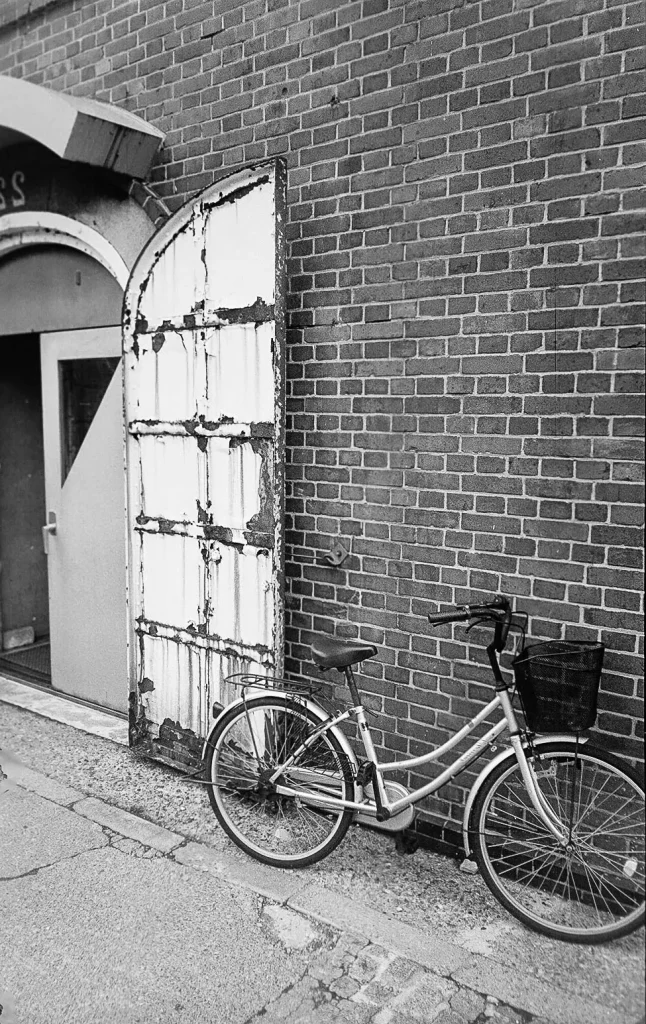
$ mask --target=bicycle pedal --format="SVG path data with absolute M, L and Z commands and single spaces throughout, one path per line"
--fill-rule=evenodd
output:
M 372 782 L 374 770 L 374 764 L 370 761 L 364 761 L 359 763 L 356 774 L 356 781 L 358 785 L 364 788 Z
M 415 834 L 409 834 L 405 832 L 400 832 L 395 834 L 395 844 L 397 852 L 401 855 L 412 855 L 419 849 L 419 840 Z

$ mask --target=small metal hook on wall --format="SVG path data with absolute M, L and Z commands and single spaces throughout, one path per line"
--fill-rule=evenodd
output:
M 343 563 L 350 553 L 341 542 L 336 542 L 329 553 L 323 556 L 322 560 L 328 564 L 337 567 Z

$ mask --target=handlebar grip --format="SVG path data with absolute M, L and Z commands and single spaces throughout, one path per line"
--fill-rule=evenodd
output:
M 468 621 L 470 615 L 465 611 L 453 611 L 434 614 L 428 614 L 428 619 L 430 624 L 433 625 L 452 622 Z

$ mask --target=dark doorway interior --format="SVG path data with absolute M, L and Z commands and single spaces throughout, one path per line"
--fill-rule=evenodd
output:
M 30 334 L 0 337 L 0 628 L 6 644 L 12 631 L 33 627 L 37 643 L 0 651 L 0 670 L 27 677 L 39 682 L 47 682 L 49 677 L 49 653 L 47 640 L 49 631 L 47 564 L 43 548 L 41 529 L 45 521 L 45 499 L 41 383 L 39 335 Z
M 66 479 L 120 361 L 118 356 L 103 358 L 77 359 L 66 360 L 60 364 L 60 387 L 62 406 L 61 429 L 61 447 L 62 483 Z

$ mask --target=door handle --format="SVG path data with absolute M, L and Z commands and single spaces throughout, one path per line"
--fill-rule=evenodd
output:
M 57 527 L 56 513 L 51 510 L 48 514 L 48 523 L 42 527 L 43 547 L 45 554 L 49 554 L 49 536 L 56 535 Z

